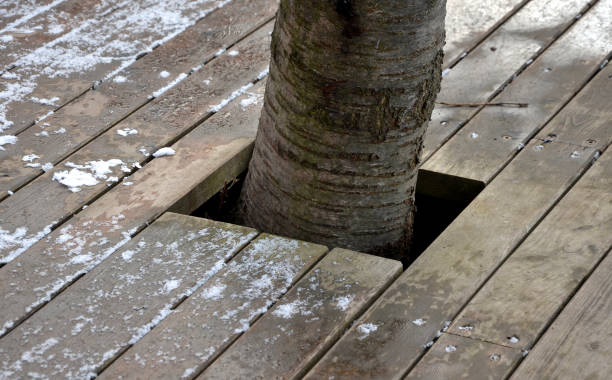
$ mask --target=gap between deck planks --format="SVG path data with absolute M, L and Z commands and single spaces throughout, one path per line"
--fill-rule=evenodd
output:
M 149 53 L 204 17 L 217 9 L 225 5 L 232 0 L 196 1 L 178 0 L 171 2 L 161 2 L 157 0 L 122 0 L 123 7 L 119 7 L 114 11 L 86 21 L 78 28 L 42 46 L 15 62 L 16 67 L 2 75 L 5 82 L 11 84 L 11 89 L 0 104 L 0 129 L 9 134 L 16 134 L 47 117 L 54 111 L 86 92 L 98 82 L 110 80 L 119 72 L 132 64 L 139 58 Z M 33 101 L 31 97 L 42 99 L 55 99 L 52 106 Z
M 306 378 L 365 376 L 373 378 L 400 378 L 418 360 L 425 350 L 428 342 L 434 340 L 438 331 L 448 324 L 502 261 L 512 252 L 572 185 L 592 160 L 596 150 L 580 147 L 581 155 L 570 157 L 577 148 L 566 144 L 551 143 L 539 148 L 537 142 L 528 145 L 495 180 L 481 192 L 478 196 L 377 301 L 373 307 L 358 321 L 310 372 Z M 377 330 L 366 340 L 361 342 L 358 326 L 367 323 L 377 325 Z
M 43 185 L 40 181 L 49 181 L 50 175 L 40 177 L 40 178 L 16 193 L 14 196 L 0 204 L 0 213 L 9 216 L 6 219 L 13 221 L 12 225 L 6 225 L 2 227 L 11 231 L 16 231 L 23 226 L 28 229 L 22 240 L 28 243 L 26 245 L 31 244 L 50 231 L 54 226 L 70 217 L 72 213 L 78 212 L 79 208 L 87 203 L 87 200 L 81 200 L 79 207 L 71 208 L 69 212 L 51 212 L 45 217 L 41 218 L 37 210 L 39 207 L 35 200 L 39 199 L 36 194 L 48 189 L 47 185 Z M 101 194 L 100 192 L 89 197 L 89 201 L 96 199 Z M 124 174 L 115 170 L 113 174 L 121 178 Z M 459 12 L 458 7 L 454 8 L 456 17 Z M 100 155 L 89 159 L 101 159 Z M 28 205 L 32 206 L 32 211 L 28 211 Z M 104 152 L 110 152 L 113 150 L 103 149 Z M 467 27 L 469 23 L 463 23 L 463 27 Z M 510 6 L 510 3 L 504 3 L 504 6 Z M 61 202 L 58 202 L 58 206 L 62 208 Z M 67 197 L 65 193 L 59 196 Z M 77 199 L 79 196 L 70 195 Z M 11 247 L 8 251 L 15 251 Z M 461 27 L 457 32 L 459 36 Z M 81 112 L 77 108 L 75 112 Z M 462 3 L 458 0 L 457 5 Z M 69 105 L 66 109 L 71 109 Z M 208 17 L 214 17 L 214 14 Z M 19 248 L 21 251 L 25 248 Z M 157 53 L 153 52 L 152 56 Z M 5 249 L 5 257 L 7 254 Z
M 245 170 L 257 126 L 257 117 L 262 105 L 251 101 L 243 102 L 252 95 L 246 95 L 238 98 L 227 107 L 214 115 L 185 136 L 171 147 L 176 151 L 175 156 L 156 158 L 130 177 L 133 185 L 115 187 L 22 254 L 0 269 L 0 308 L 5 311 L 0 318 L 0 335 L 4 335 L 43 306 L 84 273 L 96 266 L 124 244 L 135 234 L 198 186 L 210 196 L 219 191 L 223 184 L 208 182 L 210 178 L 233 178 Z M 74 252 L 68 245 L 73 243 L 84 250 L 77 255 L 86 254 L 88 260 L 74 260 Z M 262 82 L 252 88 L 255 93 L 263 91 Z M 62 237 L 69 229 L 71 235 Z
M 542 338 L 512 376 L 511 380 L 534 379 L 579 379 L 584 378 L 606 380 L 612 371 L 610 359 L 612 352 L 611 338 L 612 336 L 612 282 L 609 277 L 612 272 L 612 256 L 609 251 L 606 257 L 553 323 Z
M 421 170 L 431 176 L 442 175 L 454 178 L 456 182 L 475 181 L 487 184 L 533 136 L 537 134 L 593 77 L 610 55 L 612 37 L 609 32 L 609 16 L 612 12 L 612 1 L 601 0 L 579 19 L 577 23 L 551 46 L 497 96 L 491 102 L 499 102 L 520 101 L 528 104 L 528 108 L 494 107 L 486 107 L 473 118 L 421 166 Z M 585 134 L 585 140 L 575 143 L 600 149 L 607 144 L 606 140 Z M 593 119 L 596 119 L 607 102 L 602 88 L 600 104 L 591 102 Z M 422 186 L 422 188 L 432 188 L 432 186 Z M 600 85 L 605 86 L 599 78 Z
M 236 0 L 205 18 L 153 52 L 136 62 L 121 73 L 124 82 L 107 81 L 56 112 L 37 127 L 29 128 L 18 136 L 18 144 L 5 147 L 6 151 L 0 153 L 2 164 L 0 183 L 0 199 L 6 196 L 8 190 L 14 191 L 43 174 L 40 165 L 48 162 L 55 165 L 110 129 L 153 100 L 153 107 L 163 101 L 158 98 L 166 96 L 159 90 L 187 75 L 191 76 L 204 65 L 212 83 L 209 90 L 219 87 L 220 83 L 216 81 L 223 73 L 213 71 L 205 65 L 211 63 L 213 68 L 220 66 L 213 61 L 224 49 L 241 41 L 260 28 L 274 16 L 276 2 L 272 0 L 260 0 L 256 1 Z M 32 162 L 40 167 L 29 167 L 21 158 L 30 153 L 39 156 Z M 253 57 L 237 57 L 240 61 Z M 227 60 L 227 55 L 216 59 Z M 113 134 L 122 128 L 116 127 Z M 57 133 L 63 127 L 64 133 Z M 128 137 L 134 140 L 140 136 Z
M 44 229 L 49 223 L 56 225 L 104 193 L 113 182 L 108 182 L 109 177 L 115 176 L 117 182 L 151 159 L 150 154 L 180 138 L 213 114 L 219 105 L 248 90 L 266 70 L 268 63 L 267 49 L 272 25 L 268 24 L 236 45 L 243 57 L 224 54 L 168 91 L 167 95 L 141 109 L 65 160 L 64 164 L 71 162 L 81 165 L 94 161 L 121 160 L 122 164 L 111 167 L 105 177 L 98 178 L 99 184 L 83 187 L 80 191 L 72 192 L 67 187 L 51 179 L 58 173 L 73 170 L 65 165 L 57 166 L 22 189 L 9 198 L 0 203 L 0 214 L 7 216 L 3 228 L 11 230 L 24 226 L 29 229 L 28 234 L 33 234 Z M 3 257 L 16 256 L 15 250 L 22 248 L 9 246 L 2 249 Z M 123 129 L 137 129 L 138 135 L 121 136 L 116 132 Z M 261 101 L 261 94 L 251 93 L 252 101 Z M 54 198 L 56 202 L 49 204 L 39 194 Z M 243 132 L 254 136 L 254 131 L 249 129 Z M 253 115 L 255 125 L 259 115 Z M 45 213 L 41 218 L 40 209 Z
M 529 61 L 542 53 L 568 28 L 576 21 L 576 16 L 585 12 L 591 5 L 593 1 L 585 0 L 566 1 L 562 0 L 533 0 L 528 3 L 448 72 L 443 76 L 441 91 L 436 100 L 449 103 L 483 103 L 495 96 L 524 69 Z M 437 105 L 434 109 L 425 137 L 422 158 L 424 162 L 471 118 L 482 108 L 460 107 L 452 107 Z
M 495 378 L 507 378 L 522 356 L 515 352 L 527 354 L 539 337 L 612 246 L 612 154 L 605 152 L 527 238 L 498 269 L 462 310 L 448 329 L 447 333 L 489 343 L 465 354 L 458 349 L 444 356 L 444 360 L 451 368 L 447 374 L 451 378 L 478 378 L 479 370 L 491 360 L 498 361 L 495 365 L 499 373 Z M 445 341 L 437 341 L 410 373 L 430 373 L 435 367 L 431 365 L 444 349 Z M 510 358 L 500 361 L 501 353 L 495 358 L 485 356 L 494 345 L 517 349 Z M 461 344 L 469 344 L 465 339 Z

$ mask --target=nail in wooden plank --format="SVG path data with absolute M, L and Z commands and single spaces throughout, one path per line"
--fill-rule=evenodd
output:
M 309 373 L 309 378 L 316 379 L 331 376 L 338 378 L 365 377 L 385 379 L 401 377 L 421 355 L 426 344 L 453 319 L 478 288 L 575 181 L 590 163 L 595 151 L 586 147 L 578 158 L 569 157 L 576 147 L 561 144 L 552 143 L 544 145 L 529 144 L 507 168 L 488 186 L 479 195 L 400 277 Z M 372 324 L 378 326 L 367 343 L 360 340 L 359 325 Z
M 520 102 L 529 104 L 527 108 L 503 107 L 486 107 L 424 163 L 420 169 L 428 171 L 487 184 L 548 121 L 586 84 L 607 55 L 612 44 L 612 34 L 606 32 L 609 28 L 609 16 L 612 12 L 612 2 L 600 1 L 577 21 L 575 25 L 549 48 L 498 96 L 491 102 Z M 585 91 L 600 99 L 596 102 L 589 102 L 590 107 L 578 107 L 576 99 L 571 101 L 554 120 L 552 124 L 558 124 L 566 114 L 573 120 L 584 120 L 587 116 L 590 121 L 601 123 L 612 118 L 610 109 L 602 104 L 607 101 L 605 94 L 612 91 L 612 81 L 608 80 L 607 88 L 596 90 L 591 85 L 578 96 L 583 98 Z M 585 145 L 586 138 L 581 141 L 571 141 L 580 145 L 598 148 L 595 144 Z M 581 46 L 580 53 L 570 54 L 576 46 Z M 582 130 L 576 127 L 571 130 Z
M 526 240 L 498 270 L 463 310 L 448 330 L 452 333 L 511 347 L 529 349 L 584 279 L 593 269 L 612 245 L 612 154 L 606 152 L 560 202 Z
M 612 272 L 612 256 L 609 251 L 607 256 L 547 331 L 514 374 L 511 379 L 608 379 L 612 370 L 612 362 L 609 360 L 612 354 L 612 317 L 612 282 L 609 277 Z
M 521 356 L 521 350 L 496 345 L 490 343 L 444 333 L 429 350 L 426 354 L 404 379 L 480 379 L 486 379 L 495 380 L 504 378 L 509 374 L 515 363 Z
M 204 368 L 249 327 L 251 323 L 263 313 L 327 252 L 327 248 L 319 245 L 263 234 L 251 243 L 221 271 L 200 290 L 187 300 L 170 316 L 104 371 L 101 378 L 130 378 L 134 379 L 163 378 L 174 379 L 197 374 Z
M 401 272 L 401 264 L 396 261 L 336 248 L 329 253 L 318 265 L 293 287 L 289 293 L 260 319 L 209 367 L 198 378 L 202 379 L 217 378 L 223 379 L 254 378 L 291 378 L 301 376 L 337 338 L 357 315 L 372 302 L 375 297 Z

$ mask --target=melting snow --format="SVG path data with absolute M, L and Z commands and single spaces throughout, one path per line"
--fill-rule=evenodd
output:
M 118 177 L 112 177 L 108 178 L 106 175 L 112 173 L 111 168 L 123 164 L 122 160 L 116 159 L 105 160 L 90 161 L 83 165 L 75 164 L 71 162 L 66 163 L 65 165 L 72 168 L 70 171 L 58 171 L 54 173 L 52 180 L 56 181 L 68 187 L 73 192 L 79 192 L 82 186 L 94 186 L 98 184 L 99 180 L 118 181 Z M 88 172 L 83 170 L 88 170 Z
M 116 133 L 120 135 L 121 136 L 135 135 L 138 134 L 138 130 L 137 129 L 129 128 L 124 128 L 116 131 Z
M 57 222 L 52 222 L 41 231 L 33 234 L 27 235 L 27 227 L 18 227 L 12 233 L 4 229 L 0 225 L 0 251 L 3 252 L 4 256 L 0 257 L 0 263 L 7 263 L 11 261 L 45 236 L 51 232 L 51 228 Z
M 153 156 L 157 158 L 159 157 L 168 156 L 172 156 L 176 154 L 175 150 L 169 147 L 165 147 L 163 148 L 162 148 L 153 153 Z
M 361 324 L 357 327 L 357 331 L 362 334 L 359 338 L 359 340 L 362 340 L 368 337 L 370 333 L 377 331 L 378 327 L 378 325 L 371 323 L 363 323 L 365 324 Z
M 166 71 L 161 71 L 163 72 L 160 72 L 159 76 L 162 78 L 166 78 L 170 76 L 170 73 Z
M 427 322 L 423 319 L 419 318 L 411 322 L 417 326 L 422 326 Z
M 156 98 L 160 96 L 167 91 L 185 79 L 188 75 L 184 73 L 181 73 L 180 75 L 171 82 L 165 86 L 152 93 L 152 97 Z
M 2 146 L 4 145 L 9 144 L 14 144 L 16 143 L 18 139 L 16 136 L 8 135 L 2 135 L 4 136 L 0 136 L 0 150 L 4 151 L 6 149 Z M 0 127 L 0 131 L 2 130 Z
M 335 298 L 336 307 L 342 311 L 346 311 L 350 304 L 353 300 L 355 296 L 341 296 Z
M 445 347 L 445 351 L 449 353 L 457 351 L 456 350 L 456 346 L 452 345 L 448 345 Z
M 235 50 L 232 50 L 228 52 L 228 55 L 231 56 L 235 56 L 239 55 L 239 51 Z

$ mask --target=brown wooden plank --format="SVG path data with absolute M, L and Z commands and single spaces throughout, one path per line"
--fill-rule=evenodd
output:
M 612 272 L 612 257 L 608 251 L 607 256 L 547 331 L 514 374 L 511 379 L 608 379 L 612 370 L 612 338 L 612 282 L 609 277 Z
M 4 47 L 0 56 L 0 73 L 13 67 L 13 62 L 37 48 L 64 35 L 74 29 L 81 27 L 86 21 L 111 11 L 116 6 L 122 6 L 120 0 L 68 0 L 60 3 L 47 11 L 38 14 L 19 25 L 14 27 L 4 28 L 4 32 L 0 32 L 1 40 L 8 40 L 0 43 Z
M 218 51 L 240 40 L 273 17 L 277 2 L 269 0 L 248 1 L 244 0 L 237 0 L 209 16 L 123 71 L 120 76 L 126 81 L 119 83 L 113 81 L 105 82 L 94 91 L 89 91 L 84 95 L 32 128 L 26 130 L 20 134 L 18 143 L 0 152 L 1 167 L 0 172 L 0 191 L 4 194 L 9 190 L 14 191 L 43 173 L 40 167 L 28 167 L 21 157 L 30 154 L 35 154 L 40 157 L 34 162 L 39 164 L 50 163 L 54 165 L 120 121 L 132 112 L 150 101 L 154 92 L 183 75 L 192 73 L 201 63 L 209 61 Z M 211 79 L 220 75 L 209 70 L 204 75 L 209 75 Z M 66 133 L 55 133 L 63 128 Z
M 195 376 L 240 336 L 250 325 L 273 304 L 327 252 L 327 247 L 263 234 L 248 246 L 200 290 L 178 307 L 172 314 L 103 372 L 101 378 L 173 379 Z M 163 358 L 173 358 L 169 362 Z
M 560 33 L 576 21 L 575 16 L 583 11 L 590 4 L 590 0 L 570 1 L 556 0 L 552 1 L 542 0 L 532 0 L 522 8 L 444 76 L 440 93 L 436 101 L 452 103 L 484 103 L 493 96 L 523 67 L 528 60 L 533 58 L 555 40 Z M 461 127 L 469 119 L 478 112 L 478 108 L 462 107 L 452 107 L 437 105 L 434 109 L 425 137 L 422 157 L 424 161 Z
M 0 340 L 0 373 L 7 378 L 24 378 L 39 374 L 48 378 L 86 378 L 91 374 L 95 375 L 115 357 L 166 318 L 180 302 L 205 284 L 239 251 L 258 233 L 253 229 L 176 214 L 165 214 L 121 250 L 114 254 L 9 334 Z
M 44 45 L 14 62 L 16 67 L 9 72 L 3 74 L 3 78 L 17 83 L 16 89 L 4 93 L 0 101 L 0 127 L 5 133 L 15 135 L 34 123 L 35 116 L 51 107 L 34 102 L 31 97 L 43 99 L 52 99 L 56 98 L 51 109 L 56 109 L 88 90 L 95 82 L 110 79 L 117 72 L 135 62 L 138 57 L 153 50 L 157 46 L 180 33 L 206 15 L 229 2 L 225 0 L 201 1 L 177 0 L 170 2 L 163 2 L 147 0 L 132 1 L 124 0 L 124 6 L 99 18 L 93 18 L 84 27 L 73 30 L 61 37 Z
M 49 10 L 64 2 L 66 0 L 24 0 L 22 1 L 5 1 L 0 4 L 0 34 L 4 33 L 6 29 L 10 29 L 18 27 L 36 15 L 43 14 Z
M 224 178 L 228 181 L 240 174 L 247 166 L 257 126 L 257 119 L 252 115 L 260 113 L 261 103 L 243 107 L 239 102 L 251 96 L 244 96 L 200 125 L 171 147 L 177 152 L 174 156 L 156 158 L 130 177 L 131 186 L 120 185 L 115 187 L 29 249 L 14 260 L 0 269 L 0 308 L 4 311 L 0 316 L 0 335 L 5 333 L 45 304 L 67 286 L 77 280 L 82 273 L 102 261 L 129 240 L 130 236 L 147 225 L 197 187 L 211 196 L 223 186 L 223 182 L 215 188 L 208 178 Z M 76 262 L 61 236 L 68 227 L 75 241 L 84 247 L 84 253 L 92 257 L 88 262 Z
M 501 346 L 481 341 L 444 333 L 429 350 L 426 354 L 404 379 L 487 379 L 494 380 L 506 378 L 514 365 L 521 357 L 521 350 Z
M 377 302 L 342 338 L 311 371 L 308 377 L 314 379 L 333 376 L 337 378 L 364 377 L 387 379 L 401 377 L 421 355 L 426 344 L 434 339 L 438 331 L 451 321 L 479 287 L 522 240 L 573 183 L 589 163 L 596 152 L 592 149 L 583 147 L 577 157 L 570 157 L 577 147 L 553 143 L 542 145 L 532 143 L 526 146 L 511 164 L 492 181 L 380 298 Z M 369 337 L 367 342 L 360 340 L 359 325 L 372 323 L 378 329 Z
M 502 24 L 528 1 L 522 0 L 503 0 L 499 1 L 481 0 L 472 1 L 468 0 L 447 0 L 446 27 L 446 44 L 444 48 L 445 55 L 443 65 L 445 68 L 453 64 L 464 54 L 470 51 L 495 28 Z
M 592 147 L 602 150 L 612 143 L 612 135 L 610 131 L 612 127 L 612 118 L 608 98 L 612 90 L 612 65 L 607 64 L 597 75 L 555 119 L 553 123 L 546 126 L 537 137 L 542 140 L 551 139 L 572 144 Z
M 102 179 L 94 186 L 84 187 L 78 192 L 74 192 L 52 179 L 55 173 L 71 170 L 67 165 L 69 161 L 80 165 L 93 161 L 119 159 L 125 164 L 112 167 L 107 177 L 116 176 L 118 181 L 127 176 L 130 170 L 150 159 L 141 152 L 152 153 L 159 148 L 171 143 L 183 134 L 189 131 L 214 112 L 213 108 L 230 98 L 235 91 L 246 91 L 248 86 L 266 69 L 269 59 L 268 52 L 271 24 L 267 24 L 235 47 L 243 52 L 239 56 L 225 55 L 221 56 L 168 91 L 167 95 L 147 105 L 109 130 L 82 149 L 67 158 L 59 165 L 0 203 L 0 214 L 3 220 L 2 228 L 10 233 L 21 227 L 27 227 L 27 236 L 35 236 L 47 226 L 65 219 L 107 190 L 109 185 L 117 184 Z M 117 132 L 127 128 L 139 131 L 136 135 L 121 136 Z M 5 257 L 14 254 L 6 253 L 16 250 L 12 245 L 2 248 Z M 253 115 L 253 124 L 257 123 L 258 115 Z M 46 200 L 50 198 L 56 199 L 51 205 Z
M 463 310 L 450 327 L 448 332 L 511 347 L 529 349 L 559 311 L 612 245 L 612 154 L 605 153 L 550 213 L 526 240 L 496 272 Z
M 609 16 L 612 12 L 612 1 L 599 1 L 564 35 L 549 48 L 498 96 L 491 102 L 520 102 L 529 104 L 527 108 L 498 107 L 487 107 L 480 112 L 422 165 L 421 169 L 431 172 L 487 183 L 511 160 L 521 147 L 539 131 L 589 80 L 609 53 L 612 42 L 612 34 L 607 33 L 610 27 Z M 600 98 L 599 103 L 590 103 L 589 116 L 594 120 L 605 120 L 610 118 L 608 109 L 602 105 L 605 101 L 604 92 L 610 92 L 610 88 L 602 89 L 596 93 Z M 577 110 L 570 106 L 568 112 L 575 116 Z
M 292 378 L 301 376 L 309 367 L 342 333 L 351 322 L 401 271 L 401 264 L 396 261 L 336 248 L 329 253 L 321 262 L 289 291 L 286 296 L 260 319 L 216 360 L 198 378 L 204 379 L 217 378 L 221 379 L 258 378 L 266 379 L 277 378 Z

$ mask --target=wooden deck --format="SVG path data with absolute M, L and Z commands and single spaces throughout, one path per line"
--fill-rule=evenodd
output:
M 607 149 L 612 141 L 612 64 L 612 0 L 447 0 L 447 40 L 442 89 L 427 133 L 418 186 L 419 194 L 471 203 L 405 271 L 398 262 L 342 249 L 283 238 L 248 228 L 187 216 L 247 168 L 262 103 L 276 0 L 38 0 L 0 1 L 0 370 L 0 379 L 33 378 L 331 378 L 608 379 L 612 370 L 612 153 Z M 528 107 L 485 106 L 489 103 L 520 102 Z M 153 154 L 169 146 L 173 155 Z

